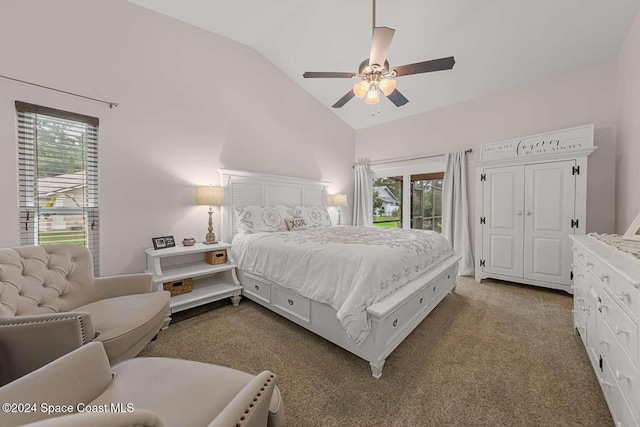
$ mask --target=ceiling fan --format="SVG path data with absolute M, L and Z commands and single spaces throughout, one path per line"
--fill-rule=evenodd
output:
M 452 69 L 455 63 L 453 56 L 390 68 L 389 63 L 386 58 L 395 30 L 387 27 L 375 27 L 376 0 L 372 0 L 373 5 L 372 23 L 373 31 L 370 57 L 361 62 L 357 73 L 349 72 L 307 72 L 303 73 L 303 78 L 358 78 L 362 80 L 353 85 L 353 89 L 348 92 L 334 104 L 331 108 L 341 108 L 355 96 L 359 98 L 365 98 L 365 103 L 373 105 L 379 103 L 380 91 L 397 107 L 403 106 L 410 101 L 396 89 L 396 82 L 394 78 L 408 75 Z

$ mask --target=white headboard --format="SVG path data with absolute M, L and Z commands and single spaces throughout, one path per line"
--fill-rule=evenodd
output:
M 281 204 L 286 204 L 306 206 L 327 206 L 327 189 L 330 183 L 328 182 L 285 176 L 224 169 L 218 169 L 221 176 L 221 184 L 225 190 L 225 202 L 222 208 L 222 216 L 221 231 L 222 241 L 230 242 L 237 231 L 233 208 L 237 206 L 245 206 L 252 205 L 267 206 Z

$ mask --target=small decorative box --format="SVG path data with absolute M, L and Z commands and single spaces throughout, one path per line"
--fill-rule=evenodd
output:
M 214 251 L 206 252 L 206 262 L 213 265 L 222 264 L 226 263 L 227 261 L 227 255 L 226 250 L 216 250 L 218 251 Z

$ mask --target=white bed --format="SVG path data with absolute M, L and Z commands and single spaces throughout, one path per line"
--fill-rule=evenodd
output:
M 380 378 L 386 358 L 403 340 L 455 286 L 459 257 L 439 245 L 436 251 L 439 255 L 433 256 L 421 266 L 423 270 L 407 276 L 405 280 L 395 284 L 382 297 L 365 299 L 375 301 L 363 310 L 367 330 L 350 328 L 350 335 L 345 329 L 344 314 L 332 307 L 338 307 L 333 299 L 305 291 L 309 286 L 296 286 L 288 274 L 272 274 L 260 269 L 255 268 L 256 254 L 250 263 L 244 262 L 239 266 L 238 275 L 243 288 L 243 295 L 370 362 L 373 377 Z M 238 171 L 221 170 L 222 183 L 225 188 L 225 203 L 222 214 L 222 240 L 231 242 L 238 231 L 233 212 L 235 206 L 258 205 L 262 206 L 285 205 L 313 206 L 326 205 L 328 183 L 303 179 Z M 320 231 L 297 231 L 295 232 L 265 233 L 261 236 L 239 236 L 232 251 L 238 258 L 253 240 L 255 245 L 265 243 L 267 239 L 283 241 L 297 239 L 296 245 L 309 244 L 308 240 L 318 239 Z M 268 254 L 266 245 L 258 253 Z M 405 270 L 409 272 L 409 266 L 405 264 Z M 347 227 L 339 233 L 348 232 Z M 269 255 L 263 255 L 265 262 Z M 362 326 L 362 321 L 354 324 Z M 334 228 L 334 235 L 339 230 Z M 282 260 L 289 259 L 283 255 Z

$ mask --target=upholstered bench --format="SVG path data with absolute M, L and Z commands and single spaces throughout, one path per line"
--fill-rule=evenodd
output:
M 0 385 L 26 374 L 89 342 L 96 340 L 102 342 L 111 364 L 136 356 L 159 331 L 168 314 L 170 293 L 164 291 L 151 293 L 151 274 L 134 274 L 101 278 L 94 278 L 92 255 L 86 247 L 75 245 L 52 245 L 20 247 L 0 250 Z

